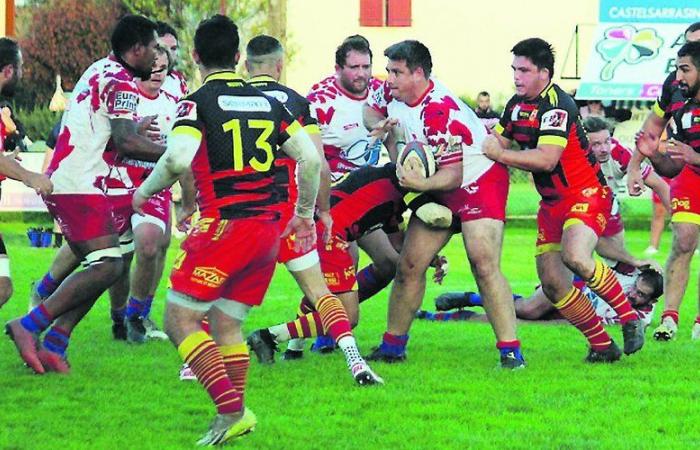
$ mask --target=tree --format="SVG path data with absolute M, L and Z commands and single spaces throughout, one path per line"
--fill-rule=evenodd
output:
M 36 104 L 48 104 L 55 87 L 55 76 L 60 75 L 64 82 L 64 89 L 71 91 L 83 71 L 94 61 L 107 55 L 110 50 L 109 33 L 116 21 L 125 11 L 122 2 L 118 0 L 49 0 L 41 2 L 36 1 L 29 4 L 22 13 L 27 20 L 20 21 L 18 35 L 24 58 L 24 73 L 25 96 L 17 101 L 31 108 Z

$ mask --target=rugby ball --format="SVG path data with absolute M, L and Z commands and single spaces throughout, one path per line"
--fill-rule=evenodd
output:
M 436 171 L 436 162 L 432 150 L 429 146 L 417 141 L 412 141 L 407 143 L 398 156 L 398 164 L 401 165 L 403 170 L 411 170 L 420 172 L 427 178 L 433 175 Z

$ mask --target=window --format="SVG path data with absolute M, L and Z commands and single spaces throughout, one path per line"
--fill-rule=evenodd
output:
M 360 0 L 360 26 L 373 27 L 381 27 L 385 26 L 394 27 L 407 27 L 411 26 L 411 0 Z

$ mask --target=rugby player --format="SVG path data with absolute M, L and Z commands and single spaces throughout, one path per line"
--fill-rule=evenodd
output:
M 676 69 L 676 78 L 679 89 L 686 101 L 671 114 L 675 131 L 670 139 L 659 142 L 659 136 L 648 130 L 641 133 L 637 141 L 637 147 L 640 153 L 649 158 L 656 170 L 662 175 L 671 177 L 672 221 L 674 237 L 672 251 L 666 266 L 666 286 L 667 291 L 662 322 L 653 334 L 656 340 L 672 340 L 677 333 L 678 309 L 688 282 L 691 259 L 698 243 L 698 235 L 700 231 L 700 196 L 698 190 L 700 179 L 700 135 L 697 125 L 700 120 L 700 41 L 691 41 L 682 46 L 677 55 Z M 691 337 L 700 340 L 700 313 L 693 326 Z
M 138 100 L 138 89 L 134 78 L 148 79 L 154 61 L 156 44 L 155 23 L 141 16 L 126 15 L 118 22 L 111 36 L 112 53 L 97 64 L 97 69 L 89 68 L 87 88 L 75 94 L 65 115 L 53 158 L 47 172 L 54 186 L 53 193 L 44 197 L 50 213 L 56 218 L 73 252 L 86 262 L 86 269 L 69 276 L 54 293 L 25 316 L 6 323 L 6 332 L 13 340 L 22 359 L 37 373 L 44 373 L 47 365 L 52 369 L 59 367 L 66 372 L 65 351 L 71 331 L 92 306 L 97 299 L 119 276 L 123 267 L 113 209 L 105 194 L 104 181 L 110 171 L 103 155 L 109 141 L 125 156 L 147 160 L 157 160 L 165 149 L 138 133 L 135 117 Z M 38 350 L 38 335 L 50 327 L 55 323 L 46 335 L 43 346 Z
M 16 87 L 22 75 L 22 56 L 20 48 L 16 42 L 8 38 L 0 38 L 0 95 L 6 98 L 13 96 Z M 24 169 L 16 160 L 14 154 L 8 156 L 0 155 L 0 175 L 20 181 L 41 195 L 47 195 L 51 193 L 53 187 L 48 177 Z M 10 273 L 9 259 L 6 248 L 0 235 L 0 308 L 8 301 L 13 292 L 13 288 Z M 5 142 L 0 142 L 0 148 L 5 149 Z
M 659 271 L 648 266 L 638 269 L 628 267 L 629 272 L 613 271 L 632 305 L 639 315 L 645 328 L 649 325 L 652 319 L 656 301 L 663 293 L 663 277 Z M 440 297 L 435 300 L 436 310 L 444 312 L 419 311 L 416 316 L 420 319 L 434 321 L 486 321 L 486 317 L 471 310 L 462 310 L 463 307 L 482 306 L 481 297 L 476 293 L 467 291 L 460 301 L 441 301 Z M 517 319 L 532 321 L 560 321 L 564 320 L 546 296 L 541 286 L 527 299 L 514 294 L 514 301 Z M 577 279 L 574 283 L 591 301 L 596 314 L 605 325 L 619 324 L 619 317 L 613 308 L 588 288 L 582 281 Z M 448 311 L 456 308 L 461 308 L 456 311 Z
M 509 175 L 506 167 L 481 155 L 481 143 L 488 133 L 474 112 L 438 81 L 431 78 L 432 62 L 428 47 L 417 41 L 409 40 L 397 43 L 386 49 L 388 78 L 382 91 L 377 91 L 368 101 L 378 116 L 397 121 L 404 131 L 407 140 L 416 140 L 430 146 L 435 154 L 438 169 L 435 174 L 427 178 L 417 172 L 403 171 L 399 178 L 400 186 L 415 192 L 429 192 L 459 218 L 465 248 L 480 291 L 486 300 L 486 309 L 497 339 L 501 367 L 515 369 L 525 365 L 516 334 L 511 288 L 500 270 L 500 261 Z M 452 236 L 450 230 L 437 230 L 428 226 L 414 214 L 409 222 L 390 297 L 387 329 L 381 343 L 367 359 L 397 362 L 405 360 L 409 329 L 423 298 L 425 290 L 425 273 L 433 258 Z
M 162 89 L 170 95 L 176 98 L 178 101 L 190 92 L 189 91 L 186 79 L 182 73 L 176 69 L 179 56 L 179 44 L 178 35 L 175 29 L 167 23 L 161 21 L 157 21 L 157 31 L 160 45 L 164 47 L 169 53 L 169 63 L 167 72 L 167 76 L 163 82 Z
M 198 201 L 201 217 L 182 245 L 171 274 L 172 288 L 168 290 L 165 323 L 166 332 L 182 357 L 208 392 L 217 409 L 217 415 L 199 445 L 216 445 L 252 431 L 256 424 L 255 415 L 244 406 L 244 392 L 249 362 L 248 349 L 241 335 L 241 325 L 251 307 L 260 304 L 272 278 L 280 242 L 279 213 L 274 207 L 276 201 L 273 164 L 278 146 L 297 161 L 298 167 L 298 194 L 294 215 L 286 226 L 283 236 L 294 232 L 298 246 L 307 249 L 316 237 L 313 214 L 319 184 L 320 160 L 317 150 L 308 135 L 281 103 L 246 83 L 234 71 L 239 55 L 237 26 L 225 16 L 217 15 L 201 22 L 195 33 L 193 55 L 204 81 L 203 86 L 180 102 L 177 120 L 169 138 L 167 152 L 134 195 L 133 208 L 139 213 L 148 198 L 174 182 L 178 175 L 191 166 L 199 194 Z M 341 302 L 334 296 L 327 296 L 317 303 L 325 325 L 341 334 L 351 332 Z M 367 367 L 358 352 L 351 334 L 345 334 L 337 343 L 348 352 L 348 365 Z M 210 320 L 212 336 L 202 330 L 200 324 L 205 315 Z
M 697 246 L 698 236 L 698 224 L 689 213 L 700 206 L 687 205 L 688 191 L 693 189 L 688 183 L 693 183 L 691 167 L 671 183 L 672 220 L 671 225 L 673 236 L 672 248 L 665 266 L 665 287 L 664 310 L 661 316 L 661 324 L 655 329 L 653 337 L 657 340 L 666 341 L 674 338 L 678 328 L 679 310 L 687 285 L 690 262 Z M 688 99 L 694 96 L 687 97 L 688 91 L 687 87 L 681 87 L 681 77 L 677 68 L 669 74 L 663 84 L 661 93 L 644 123 L 640 133 L 644 135 L 646 140 L 652 137 L 658 141 L 675 112 L 683 107 Z M 630 164 L 627 184 L 630 195 L 640 195 L 642 188 L 642 175 L 639 167 L 644 155 L 637 150 Z M 684 33 L 687 42 L 700 41 L 700 21 L 689 26 Z M 668 176 L 660 167 L 656 170 L 663 176 Z
M 588 142 L 574 100 L 551 81 L 554 73 L 554 55 L 552 47 L 542 39 L 530 38 L 516 44 L 512 50 L 514 57 L 512 65 L 516 90 L 516 95 L 508 102 L 498 125 L 494 128 L 495 134 L 484 140 L 482 149 L 486 156 L 505 165 L 532 172 L 536 187 L 542 198 L 538 215 L 538 232 L 536 256 L 537 270 L 544 292 L 561 314 L 583 333 L 591 346 L 585 361 L 593 363 L 618 361 L 622 352 L 606 332 L 590 303 L 580 290 L 572 286 L 572 272 L 584 280 L 589 287 L 615 309 L 622 323 L 625 354 L 631 354 L 641 349 L 644 343 L 644 327 L 610 268 L 592 257 L 593 250 L 606 227 L 612 204 L 612 194 L 607 186 L 595 157 L 588 150 Z M 522 147 L 520 151 L 509 150 L 513 138 Z

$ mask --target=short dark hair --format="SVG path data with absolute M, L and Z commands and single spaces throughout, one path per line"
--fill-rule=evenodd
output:
M 154 39 L 154 33 L 157 28 L 156 23 L 142 16 L 134 15 L 125 15 L 119 20 L 114 29 L 111 36 L 111 44 L 113 52 L 118 56 L 122 56 L 126 52 L 136 45 L 139 44 L 146 46 L 150 44 Z
M 478 93 L 477 97 L 483 96 L 488 97 L 490 97 L 490 94 L 486 91 L 482 91 Z
M 678 58 L 687 56 L 691 58 L 693 64 L 696 68 L 700 69 L 700 41 L 693 42 L 688 42 L 683 45 L 679 50 L 677 54 Z
M 690 33 L 700 30 L 700 22 L 696 22 L 692 24 L 685 30 L 684 35 Z
M 653 268 L 649 266 L 645 266 L 640 268 L 640 273 L 638 276 L 638 278 L 651 286 L 653 290 L 651 294 L 651 299 L 655 300 L 662 296 L 664 292 L 664 282 L 663 275 L 659 272 Z
M 175 29 L 169 24 L 165 22 L 161 21 L 156 22 L 157 26 L 157 30 L 156 31 L 159 37 L 163 37 L 167 34 L 171 34 L 176 40 L 179 40 L 178 35 Z
M 258 35 L 251 39 L 246 46 L 246 54 L 249 59 L 252 58 L 268 55 L 275 53 L 282 52 L 283 48 L 280 42 L 276 38 L 266 35 Z
M 554 69 L 555 53 L 553 47 L 547 42 L 539 38 L 530 38 L 518 42 L 511 50 L 514 56 L 520 56 L 528 58 L 539 69 L 548 69 L 551 79 L 554 75 Z
M 417 40 L 404 40 L 389 47 L 384 51 L 384 55 L 389 59 L 393 61 L 404 61 L 411 72 L 414 72 L 418 67 L 422 68 L 426 79 L 429 79 L 432 69 L 432 62 L 431 55 L 427 47 Z
M 610 122 L 603 118 L 594 116 L 590 116 L 583 120 L 582 124 L 584 128 L 587 133 L 593 133 L 605 130 L 612 131 L 612 126 Z
M 347 56 L 350 51 L 355 51 L 362 54 L 368 54 L 371 62 L 373 56 L 369 42 L 366 38 L 360 35 L 353 35 L 346 38 L 336 50 L 335 57 L 336 66 L 337 65 L 341 67 L 345 66 Z
M 4 38 L 0 38 L 0 69 L 8 65 L 13 65 L 11 66 L 17 67 L 19 63 L 20 52 L 18 43 L 10 38 L 2 37 Z
M 194 38 L 194 46 L 202 64 L 206 67 L 235 68 L 236 63 L 236 56 L 239 46 L 239 39 L 238 28 L 230 18 L 220 14 L 216 14 L 210 18 L 201 21 L 196 30 Z

